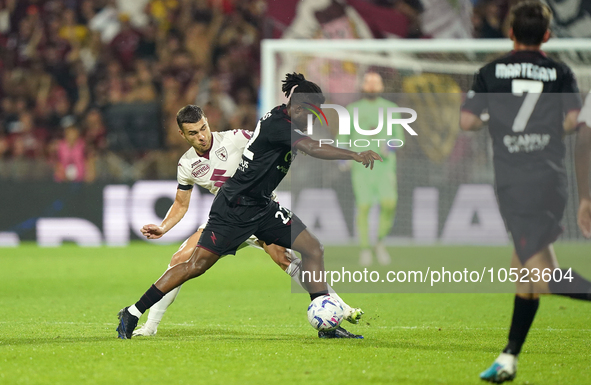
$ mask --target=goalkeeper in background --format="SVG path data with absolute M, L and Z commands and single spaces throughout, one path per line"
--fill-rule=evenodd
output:
M 353 151 L 354 142 L 360 139 L 369 140 L 373 143 L 380 143 L 379 153 L 383 159 L 383 163 L 375 164 L 372 173 L 365 172 L 364 167 L 357 164 L 351 164 L 352 185 L 356 201 L 357 215 L 356 221 L 359 242 L 361 249 L 359 262 L 361 266 L 370 266 L 373 262 L 373 254 L 370 246 L 369 235 L 369 214 L 371 206 L 375 203 L 379 203 L 379 216 L 378 239 L 375 249 L 377 260 L 382 265 L 390 264 L 391 258 L 383 243 L 383 239 L 388 235 L 393 225 L 397 203 L 397 185 L 395 148 L 386 145 L 387 140 L 398 139 L 404 142 L 404 129 L 399 125 L 394 125 L 392 135 L 388 137 L 386 128 L 387 120 L 386 116 L 388 108 L 397 108 L 396 104 L 381 97 L 384 90 L 382 77 L 377 72 L 367 72 L 364 77 L 362 88 L 363 97 L 347 106 L 351 121 L 351 135 L 338 135 L 339 146 L 351 142 L 350 146 Z M 377 128 L 381 122 L 378 112 L 381 107 L 383 111 L 382 130 L 374 135 L 362 135 L 357 132 L 354 126 L 354 110 L 358 109 L 358 127 L 363 130 L 371 130 Z M 393 114 L 395 118 L 400 118 L 399 114 Z M 377 142 L 373 139 L 385 139 Z

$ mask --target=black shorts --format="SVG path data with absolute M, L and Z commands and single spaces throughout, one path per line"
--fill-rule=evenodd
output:
M 306 227 L 298 217 L 289 210 L 281 206 L 277 202 L 273 201 L 265 205 L 257 206 L 247 206 L 230 204 L 221 192 L 214 199 L 207 224 L 201 235 L 198 246 L 221 256 L 235 253 L 239 246 L 252 235 L 268 244 L 276 244 L 283 247 L 290 248 L 293 241 Z
M 565 210 L 567 199 L 566 183 L 559 179 L 538 183 L 518 184 L 497 188 L 497 194 L 501 213 L 507 227 L 512 236 L 516 253 L 523 264 L 531 257 L 556 240 L 563 230 L 560 224 Z

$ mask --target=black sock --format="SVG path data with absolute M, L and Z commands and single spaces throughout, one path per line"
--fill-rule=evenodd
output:
M 509 335 L 509 341 L 503 352 L 517 356 L 520 352 L 530 328 L 531 324 L 532 324 L 539 305 L 539 299 L 530 300 L 522 298 L 516 295 L 515 298 L 513 315 Z
M 146 310 L 152 306 L 161 299 L 165 295 L 153 284 L 144 294 L 135 305 L 138 310 L 143 314 Z
M 562 273 L 562 279 L 556 283 L 552 278 L 548 284 L 551 293 L 554 294 L 565 296 L 575 299 L 591 301 L 591 283 L 576 272 L 572 270 L 561 269 Z M 569 277 L 573 276 L 571 281 L 570 278 L 564 278 L 568 275 Z
M 310 293 L 310 296 L 312 302 L 315 298 L 328 294 L 328 290 L 324 291 L 323 291 L 315 293 Z

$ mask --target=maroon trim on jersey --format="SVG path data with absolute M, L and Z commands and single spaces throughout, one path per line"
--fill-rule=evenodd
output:
M 202 157 L 208 159 L 210 159 L 210 151 L 213 146 L 214 141 L 214 137 L 212 133 L 211 138 L 210 148 L 202 155 L 199 155 Z
M 246 137 L 247 139 L 251 139 L 251 135 L 246 132 L 247 131 L 242 130 L 241 131 L 245 138 Z
M 281 108 L 281 112 L 285 115 L 287 115 L 283 118 L 286 120 L 290 123 L 291 123 L 291 121 L 288 114 L 287 113 L 287 109 L 288 108 L 285 107 Z

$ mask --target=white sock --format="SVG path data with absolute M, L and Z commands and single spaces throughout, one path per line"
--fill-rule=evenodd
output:
M 131 305 L 128 309 L 129 313 L 138 318 L 139 319 L 142 315 L 142 314 L 137 308 L 134 303 L 134 305 Z
M 182 285 L 180 285 L 172 290 L 168 293 L 159 301 L 153 305 L 150 309 L 147 320 L 146 325 L 152 327 L 157 328 L 165 313 L 167 309 L 174 301 L 180 290 Z
M 146 325 L 155 329 L 157 328 L 165 313 L 167 309 L 174 301 L 179 292 L 182 285 L 178 286 L 166 294 L 161 300 L 156 303 L 150 308 Z M 167 271 L 172 267 L 169 264 Z
M 305 290 L 308 291 L 304 286 L 301 281 L 301 265 L 302 261 L 292 251 L 288 249 L 289 252 L 291 252 L 291 263 L 285 271 L 297 284 Z M 337 294 L 331 286 L 327 282 L 328 291 L 335 299 L 339 300 L 345 309 L 350 308 L 350 306 L 343 301 L 341 297 Z

